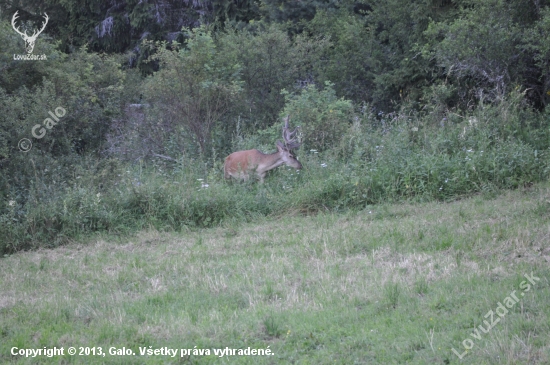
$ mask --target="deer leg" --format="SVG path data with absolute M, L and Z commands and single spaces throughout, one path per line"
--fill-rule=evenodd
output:
M 264 179 L 266 175 L 266 172 L 262 172 L 264 173 L 259 173 L 258 176 L 260 180 L 260 183 L 264 184 L 262 183 L 264 183 Z

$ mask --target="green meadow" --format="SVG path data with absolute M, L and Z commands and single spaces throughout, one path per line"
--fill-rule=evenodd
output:
M 503 364 L 548 365 L 550 357 L 550 0 L 238 0 L 29 0 L 0 2 L 0 364 L 430 364 Z M 246 167 L 266 181 L 228 181 L 223 177 Z
M 176 233 L 145 230 L 128 237 L 100 235 L 52 249 L 40 249 L 6 255 L 0 264 L 0 362 L 19 364 L 105 364 L 445 364 L 546 364 L 550 362 L 550 245 L 550 186 L 546 183 L 488 196 L 482 194 L 451 202 L 382 204 L 347 213 L 290 214 Z M 11 356 L 13 349 L 64 347 L 64 356 Z M 270 356 L 237 355 L 248 348 L 271 352 Z M 158 355 L 140 355 L 140 349 L 160 350 Z M 177 349 L 177 356 L 166 355 L 161 349 Z M 66 353 L 71 345 L 78 351 L 73 357 Z M 131 350 L 136 355 L 119 355 Z

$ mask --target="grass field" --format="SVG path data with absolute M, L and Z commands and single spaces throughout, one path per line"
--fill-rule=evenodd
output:
M 0 362 L 23 364 L 50 363 L 169 364 L 550 364 L 550 187 L 549 183 L 489 196 L 480 195 L 449 203 L 421 203 L 371 206 L 360 212 L 257 218 L 251 223 L 171 234 L 147 231 L 132 237 L 97 237 L 55 249 L 20 252 L 0 259 Z M 64 355 L 28 357 L 10 354 L 21 349 L 45 349 L 64 348 Z M 177 349 L 177 355 L 141 355 L 139 351 Z M 238 356 L 238 351 L 250 348 L 272 354 L 260 356 Z M 111 355 L 110 348 L 136 355 Z M 67 353 L 70 346 L 77 348 L 74 357 Z M 226 349 L 221 357 L 213 349 Z M 234 356 L 225 348 L 236 349 Z

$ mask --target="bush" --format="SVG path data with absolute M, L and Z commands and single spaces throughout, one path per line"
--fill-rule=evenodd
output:
M 351 101 L 337 98 L 336 94 L 333 88 L 333 84 L 327 81 L 323 90 L 318 90 L 315 85 L 309 85 L 302 89 L 299 95 L 291 95 L 286 91 L 282 91 L 286 98 L 286 102 L 283 114 L 291 116 L 291 120 L 295 125 L 300 123 L 303 135 L 303 147 L 308 150 L 313 149 L 320 151 L 324 151 L 338 145 L 342 137 L 347 131 L 351 123 L 353 112 L 353 107 Z

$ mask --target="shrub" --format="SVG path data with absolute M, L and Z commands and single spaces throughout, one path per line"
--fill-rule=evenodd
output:
M 305 149 L 314 149 L 320 151 L 324 151 L 337 145 L 344 134 L 348 129 L 352 120 L 353 108 L 351 101 L 342 99 L 338 99 L 331 83 L 327 81 L 323 90 L 318 90 L 315 85 L 309 85 L 302 89 L 299 95 L 291 95 L 286 91 L 282 91 L 286 98 L 286 102 L 283 115 L 290 115 L 294 124 L 301 124 Z

